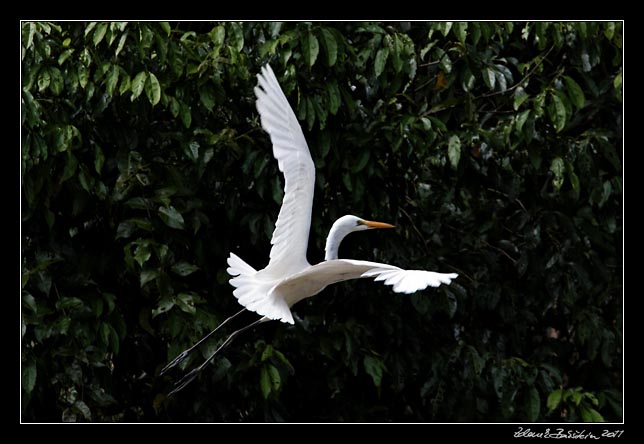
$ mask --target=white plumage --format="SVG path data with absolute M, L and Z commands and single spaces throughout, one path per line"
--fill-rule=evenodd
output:
M 262 69 L 255 92 L 262 126 L 269 134 L 273 145 L 273 154 L 285 179 L 284 197 L 271 241 L 272 246 L 268 266 L 258 271 L 233 253 L 229 255 L 227 272 L 233 277 L 229 281 L 235 288 L 233 294 L 244 308 L 262 315 L 260 319 L 234 332 L 199 366 L 180 379 L 168 396 L 173 395 L 190 383 L 220 351 L 242 332 L 267 320 L 278 320 L 288 323 L 294 323 L 290 308 L 300 300 L 315 295 L 331 284 L 351 279 L 372 278 L 392 287 L 397 293 L 412 293 L 430 286 L 436 287 L 442 284 L 449 284 L 457 275 L 418 270 L 406 270 L 390 265 L 373 262 L 337 258 L 339 246 L 345 236 L 353 232 L 377 228 L 393 228 L 388 224 L 364 220 L 352 215 L 343 216 L 334 223 L 329 233 L 325 248 L 325 261 L 311 266 L 306 258 L 315 180 L 315 168 L 301 128 L 270 66 L 266 65 Z M 163 374 L 184 361 L 189 354 L 227 323 L 242 313 L 243 309 L 224 321 L 195 344 L 178 355 L 159 372 Z
M 458 275 L 454 273 L 446 274 L 420 270 L 406 270 L 390 265 L 373 262 L 337 258 L 340 241 L 351 232 L 375 228 L 392 228 L 389 224 L 367 221 L 351 215 L 344 216 L 334 223 L 327 240 L 325 261 L 311 266 L 306 258 L 315 180 L 315 171 L 313 162 L 301 128 L 270 66 L 266 64 L 258 76 L 258 85 L 255 89 L 257 108 L 260 115 L 262 126 L 270 136 L 273 146 L 273 154 L 285 179 L 284 197 L 272 238 L 269 264 L 264 269 L 257 271 L 232 252 L 228 259 L 230 282 L 235 288 L 233 294 L 242 306 L 267 318 L 294 324 L 290 308 L 300 300 L 317 294 L 330 284 L 357 278 L 372 278 L 392 287 L 393 291 L 400 293 L 412 293 L 426 288 L 447 284 Z

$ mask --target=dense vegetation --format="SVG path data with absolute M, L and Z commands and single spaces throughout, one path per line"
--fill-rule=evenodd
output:
M 22 413 L 25 421 L 617 421 L 622 416 L 622 23 L 420 23 L 43 23 L 23 22 L 22 27 Z M 369 281 L 342 283 L 295 307 L 296 326 L 272 322 L 245 333 L 191 385 L 171 400 L 164 397 L 179 373 L 157 376 L 168 360 L 239 309 L 227 280 L 225 259 L 231 250 L 259 269 L 267 263 L 270 237 L 281 201 L 283 181 L 254 106 L 255 74 L 270 61 L 304 129 L 318 171 L 308 260 L 322 261 L 325 235 L 336 217 L 349 213 L 397 224 L 397 230 L 353 235 L 344 242 L 340 256 L 388 262 L 404 267 L 460 273 L 455 284 L 406 296 Z M 208 344 L 183 369 L 196 365 L 234 328 L 254 319 L 250 314 Z

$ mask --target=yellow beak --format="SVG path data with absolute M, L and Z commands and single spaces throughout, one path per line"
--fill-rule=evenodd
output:
M 396 226 L 387 223 L 379 222 L 374 221 L 362 220 L 362 224 L 365 225 L 370 228 L 393 228 Z

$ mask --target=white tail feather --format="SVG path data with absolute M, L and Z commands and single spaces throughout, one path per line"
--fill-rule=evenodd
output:
M 279 320 L 293 324 L 294 322 L 292 315 L 288 306 L 283 299 L 275 297 L 270 290 L 278 283 L 274 280 L 266 280 L 260 279 L 260 273 L 232 252 L 227 260 L 229 267 L 227 271 L 233 278 L 230 279 L 230 284 L 236 287 L 232 294 L 238 299 L 240 304 L 250 311 L 255 312 L 270 319 Z

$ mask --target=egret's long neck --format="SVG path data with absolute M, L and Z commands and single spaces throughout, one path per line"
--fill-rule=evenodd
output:
M 338 259 L 338 253 L 340 244 L 346 235 L 352 232 L 350 228 L 340 223 L 339 219 L 332 227 L 327 238 L 325 249 L 325 261 Z

